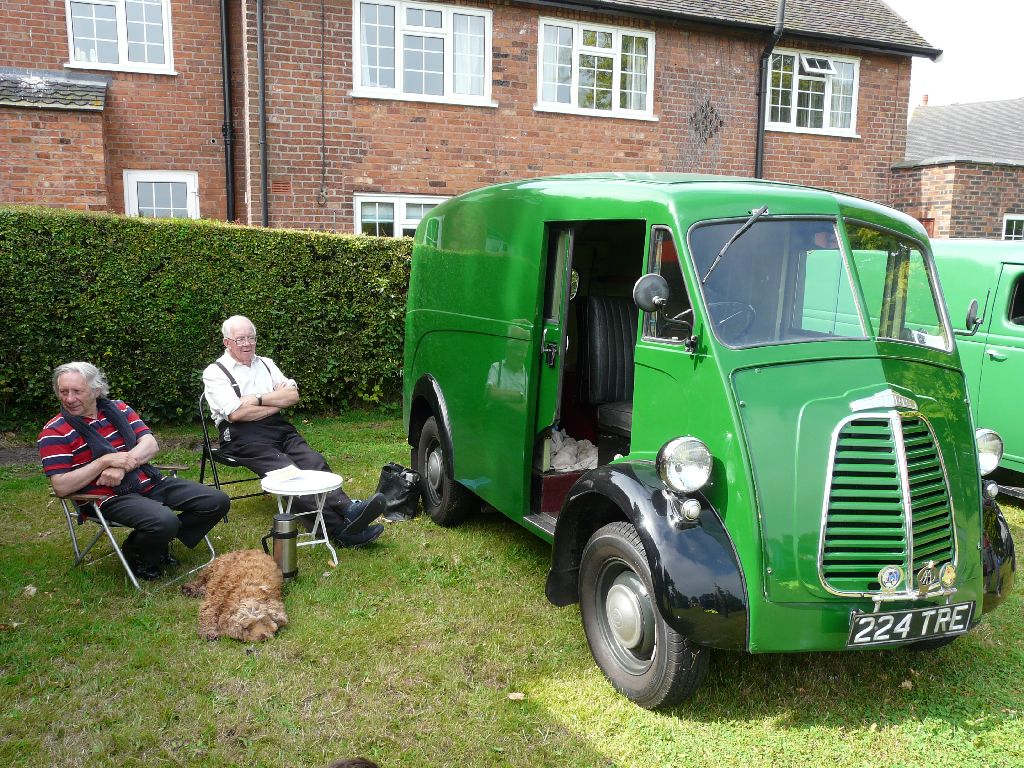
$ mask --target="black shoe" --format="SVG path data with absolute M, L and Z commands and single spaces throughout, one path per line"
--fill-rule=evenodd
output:
M 344 548 L 358 548 L 369 544 L 379 538 L 385 527 L 381 524 L 376 524 L 365 528 L 360 532 L 355 534 L 343 533 L 334 537 L 334 543 L 338 546 Z
M 176 567 L 180 565 L 180 561 L 171 553 L 169 547 L 161 558 L 159 565 L 172 567 Z
M 368 499 L 352 503 L 346 511 L 346 524 L 342 534 L 349 536 L 356 535 L 362 532 L 386 510 L 387 502 L 381 493 L 376 493 Z
M 150 565 L 129 561 L 129 566 L 135 576 L 139 579 L 147 581 L 152 581 L 158 579 L 162 576 L 162 572 L 160 566 L 155 564 Z

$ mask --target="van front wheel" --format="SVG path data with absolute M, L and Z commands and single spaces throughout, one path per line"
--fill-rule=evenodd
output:
M 474 498 L 470 492 L 454 480 L 451 459 L 447 452 L 435 417 L 430 417 L 424 424 L 421 430 L 416 450 L 416 469 L 421 478 L 421 487 L 424 509 L 434 522 L 443 526 L 450 527 L 461 523 L 473 509 Z
M 587 640 L 596 663 L 616 689 L 641 707 L 655 709 L 671 706 L 692 696 L 703 680 L 709 668 L 709 649 L 693 643 L 670 627 L 663 619 L 655 603 L 651 576 L 643 544 L 633 526 L 625 522 L 615 522 L 602 527 L 590 539 L 583 551 L 579 578 L 581 615 Z

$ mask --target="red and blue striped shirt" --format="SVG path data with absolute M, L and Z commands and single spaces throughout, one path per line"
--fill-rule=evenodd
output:
M 64 473 L 88 464 L 94 460 L 92 451 L 83 437 L 59 413 L 44 426 L 37 439 L 37 444 L 44 472 L 47 477 Z M 86 419 L 117 451 L 126 452 L 127 448 L 123 439 L 113 425 L 101 411 L 95 420 Z M 137 438 L 152 434 L 150 429 L 133 409 L 121 400 L 114 400 L 115 406 L 124 413 Z M 97 494 L 109 497 L 115 495 L 112 487 L 92 483 L 77 491 L 81 493 Z M 136 468 L 135 472 L 142 493 L 148 493 L 153 488 L 153 480 L 143 471 Z

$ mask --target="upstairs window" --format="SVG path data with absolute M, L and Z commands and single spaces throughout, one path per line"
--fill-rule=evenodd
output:
M 636 30 L 607 27 L 554 19 L 542 19 L 540 25 L 539 88 L 537 109 L 542 110 L 618 117 L 653 118 L 653 91 L 654 35 Z
M 169 0 L 65 0 L 70 54 L 69 66 L 92 69 L 132 71 L 171 74 L 173 70 L 171 59 Z
M 775 52 L 771 58 L 767 127 L 771 129 L 855 136 L 857 89 L 860 61 L 848 58 L 792 52 Z
M 1003 233 L 1002 240 L 1024 240 L 1024 215 L 1016 216 L 1008 215 L 1004 217 Z
M 467 7 L 403 2 L 356 2 L 354 6 L 355 54 L 354 95 L 410 100 L 482 105 L 491 103 L 491 12 Z

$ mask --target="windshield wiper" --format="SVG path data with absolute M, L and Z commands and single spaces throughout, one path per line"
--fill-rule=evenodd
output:
M 767 206 L 764 206 L 752 212 L 752 215 L 741 225 L 724 245 L 701 280 L 702 285 L 706 282 L 727 251 L 739 237 L 743 234 L 762 216 L 769 211 Z

